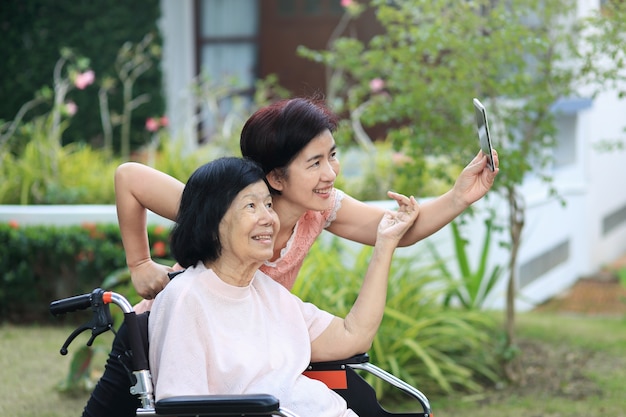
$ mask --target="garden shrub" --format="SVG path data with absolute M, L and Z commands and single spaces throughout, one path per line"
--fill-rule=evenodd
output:
M 500 380 L 496 350 L 498 346 L 499 336 L 496 321 L 481 311 L 443 307 L 442 300 L 447 290 L 435 264 L 416 254 L 401 257 L 398 253 L 394 256 L 388 287 L 387 302 L 383 321 L 369 352 L 372 362 L 429 395 L 456 392 L 480 392 L 483 383 L 494 383 Z M 341 317 L 346 315 L 356 298 L 369 264 L 373 247 L 348 244 L 333 236 L 325 236 L 330 238 L 316 241 L 304 262 L 293 290 L 301 298 Z M 397 393 L 393 388 L 377 380 L 371 379 L 379 396 L 395 397 Z
M 24 152 L 18 157 L 8 153 L 0 153 L 0 204 L 26 205 L 31 204 L 111 204 L 115 203 L 114 180 L 114 173 L 121 160 L 109 157 L 105 151 L 82 144 L 72 144 L 55 148 L 41 135 L 35 135 L 25 147 Z M 58 167 L 54 172 L 49 168 L 53 162 Z
M 125 257 L 118 226 L 113 224 L 100 224 L 86 223 L 81 225 L 63 226 L 46 226 L 40 225 L 22 226 L 10 221 L 10 223 L 0 223 L 0 271 L 0 321 L 20 322 L 45 321 L 51 318 L 48 308 L 51 301 L 83 293 L 87 293 L 102 285 L 104 279 L 113 272 L 125 268 Z M 168 229 L 162 226 L 150 226 L 148 233 L 152 248 L 152 254 L 156 259 L 169 256 Z

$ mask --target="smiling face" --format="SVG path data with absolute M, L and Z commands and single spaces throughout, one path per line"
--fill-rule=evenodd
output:
M 242 265 L 247 265 L 264 262 L 272 257 L 275 236 L 279 228 L 279 219 L 272 206 L 272 199 L 268 187 L 262 180 L 248 186 L 238 193 L 225 214 L 219 226 L 220 239 L 222 246 L 222 258 L 229 258 L 238 262 Z
M 273 188 L 281 192 L 280 199 L 300 207 L 304 210 L 313 210 L 320 211 L 328 209 L 330 203 L 329 199 L 333 188 L 334 182 L 340 170 L 340 165 L 338 160 L 335 141 L 330 131 L 326 130 L 313 139 L 304 147 L 284 170 L 275 169 L 268 176 L 268 180 Z

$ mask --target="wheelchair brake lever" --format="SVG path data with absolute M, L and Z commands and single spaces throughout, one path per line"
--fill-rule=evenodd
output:
M 103 291 L 99 289 L 92 291 L 91 303 L 92 315 L 91 320 L 74 330 L 67 339 L 60 350 L 61 355 L 66 355 L 68 352 L 68 347 L 75 338 L 81 333 L 86 330 L 91 330 L 92 334 L 86 344 L 87 346 L 91 346 L 96 337 L 112 328 L 113 321 L 110 312 L 109 305 L 103 302 Z
M 73 331 L 70 335 L 66 340 L 62 347 L 61 346 L 60 353 L 62 355 L 67 355 L 68 351 L 68 347 L 70 343 L 74 340 L 76 336 L 86 330 L 90 329 L 90 327 L 86 324 L 82 325 Z
M 96 337 L 105 332 L 111 329 L 112 325 L 113 324 L 109 323 L 106 325 L 98 325 L 91 327 L 92 333 L 91 337 L 89 339 L 86 344 L 87 346 L 91 346 Z

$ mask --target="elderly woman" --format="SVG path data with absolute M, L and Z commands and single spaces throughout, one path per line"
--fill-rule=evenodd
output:
M 222 158 L 201 166 L 192 174 L 182 194 L 177 221 L 171 236 L 171 249 L 178 263 L 188 269 L 173 280 L 155 299 L 149 322 L 150 360 L 155 386 L 156 399 L 179 395 L 269 393 L 280 399 L 281 405 L 302 416 L 355 416 L 342 398 L 320 382 L 301 375 L 310 361 L 337 360 L 368 350 L 382 319 L 386 297 L 387 279 L 393 253 L 404 233 L 411 227 L 418 215 L 418 205 L 413 197 L 397 196 L 399 211 L 387 211 L 380 222 L 370 264 L 357 299 L 344 320 L 303 301 L 258 269 L 262 264 L 273 256 L 275 240 L 280 226 L 263 170 L 253 161 L 237 158 Z

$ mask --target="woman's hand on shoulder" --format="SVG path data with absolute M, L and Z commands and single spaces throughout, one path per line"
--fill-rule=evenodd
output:
M 157 263 L 150 259 L 130 268 L 131 278 L 134 287 L 138 294 L 145 299 L 152 299 L 168 284 L 170 280 L 167 274 L 175 269 L 171 267 Z

